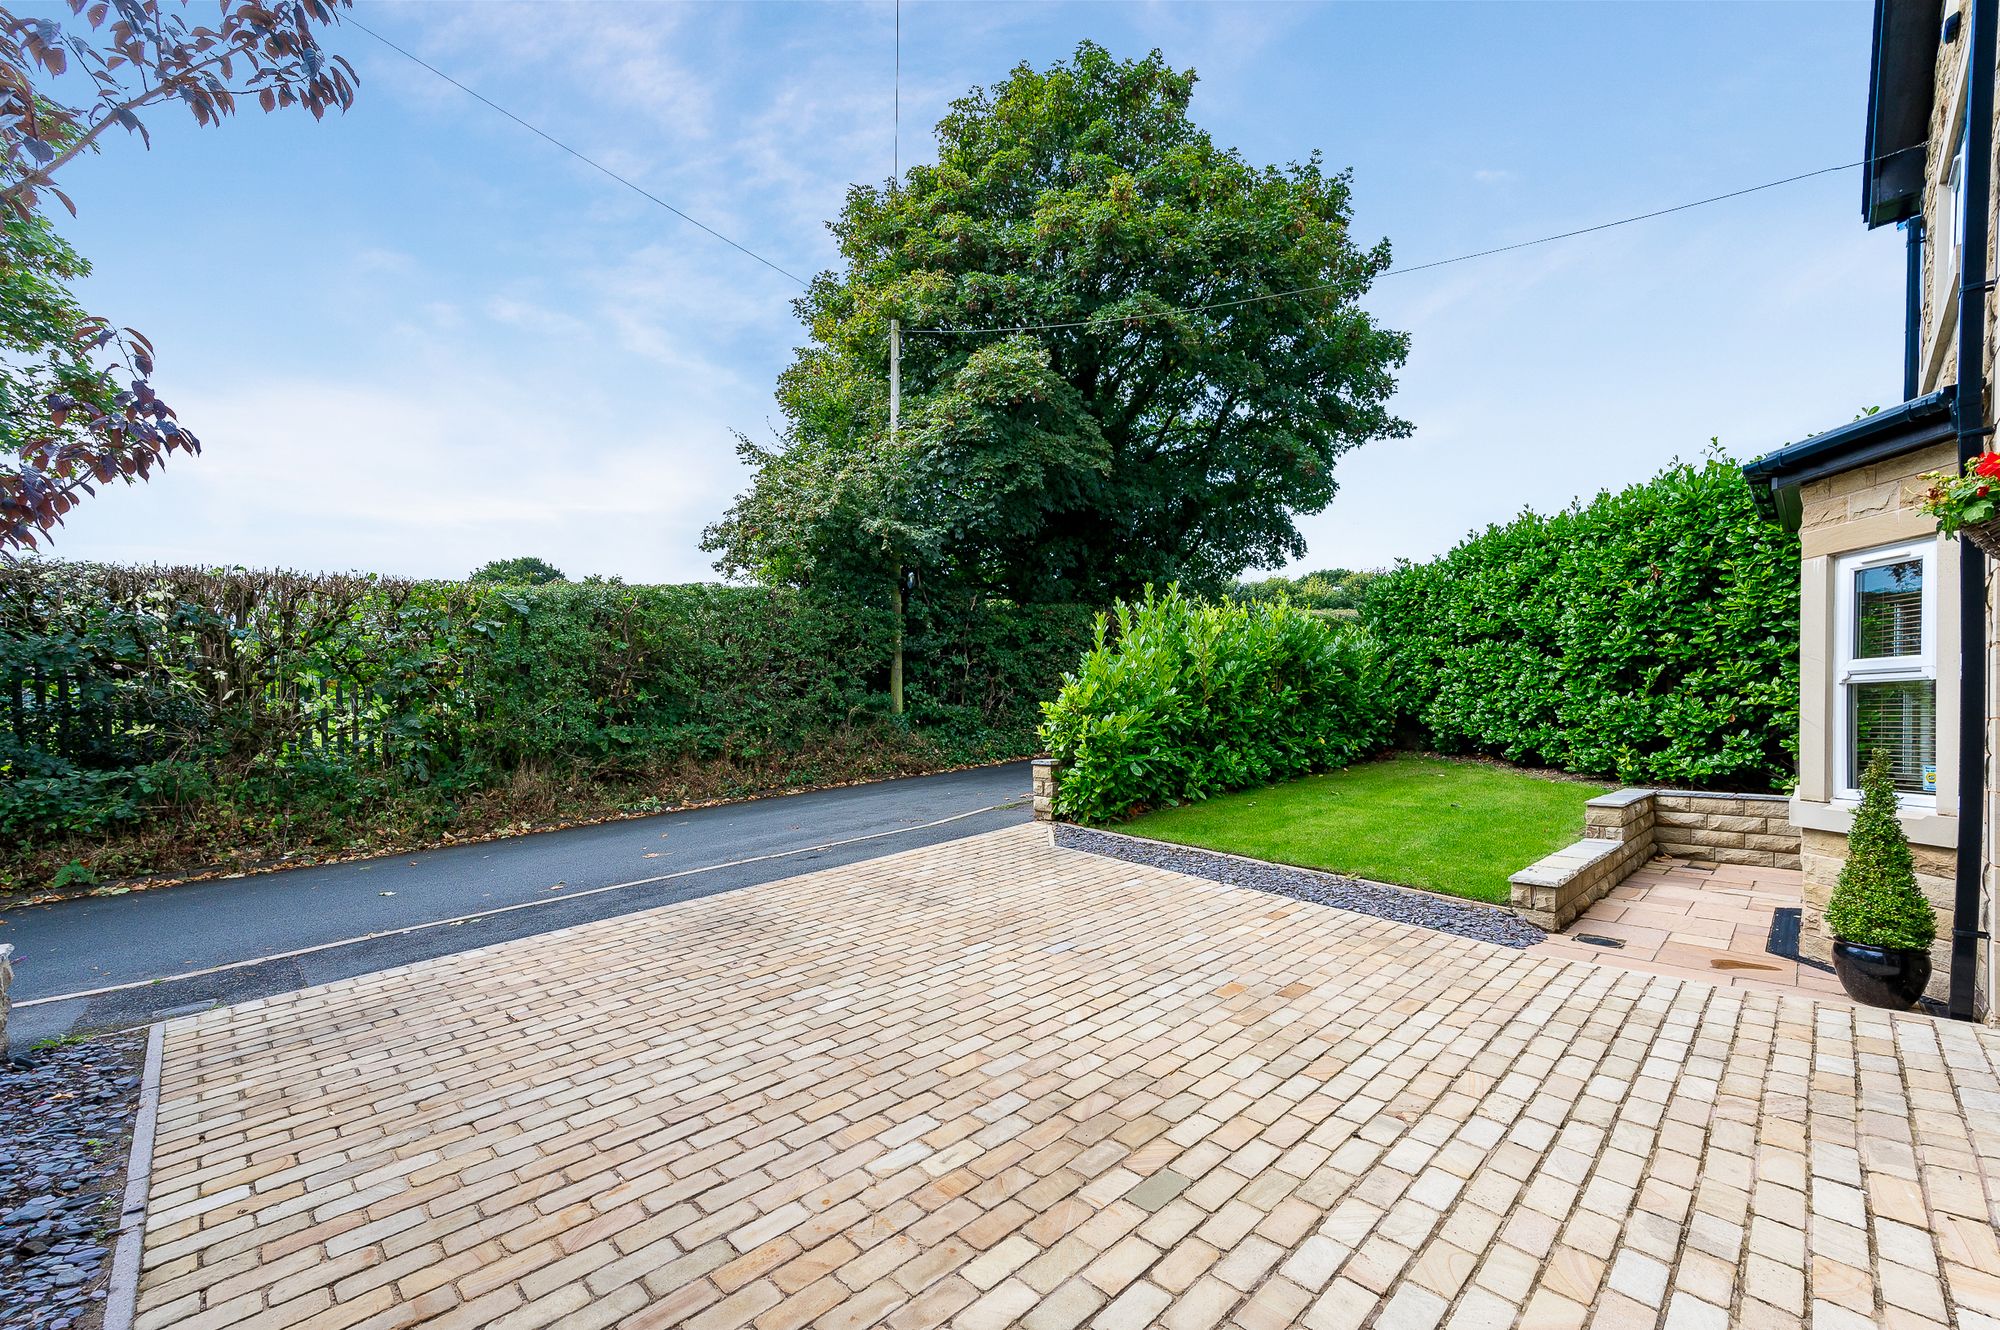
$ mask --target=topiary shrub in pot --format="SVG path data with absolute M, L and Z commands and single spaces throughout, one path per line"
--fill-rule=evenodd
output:
M 1826 923 L 1834 938 L 1834 968 L 1847 994 L 1860 1003 L 1893 1009 L 1909 1009 L 1923 993 L 1933 970 L 1929 950 L 1936 933 L 1935 913 L 1917 885 L 1912 855 L 1897 815 L 1898 803 L 1886 752 L 1876 751 L 1861 778 L 1862 799 L 1848 837 L 1848 855 L 1826 911 Z

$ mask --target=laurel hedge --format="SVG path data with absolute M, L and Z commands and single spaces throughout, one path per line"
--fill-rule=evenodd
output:
M 1445 752 L 1470 752 L 1632 782 L 1698 788 L 1789 789 L 1797 757 L 1799 540 L 1756 512 L 1738 466 L 1714 457 L 1702 464 L 1676 464 L 1649 481 L 1545 516 L 1530 512 L 1472 536 L 1435 561 L 1400 565 L 1372 586 L 1361 617 L 1385 654 L 1391 701 L 1417 741 Z
M 1141 810 L 1185 803 L 1344 765 L 1384 744 L 1392 721 L 1376 651 L 1362 633 L 1281 601 L 1201 603 L 1172 588 L 1116 607 L 1098 620 L 1094 645 L 1044 710 L 1043 743 L 1059 765 L 1054 809 L 1061 816 L 1088 823 L 1108 822 Z

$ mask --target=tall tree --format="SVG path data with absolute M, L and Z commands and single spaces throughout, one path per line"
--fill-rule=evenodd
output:
M 776 447 L 748 449 L 753 484 L 708 538 L 722 568 L 799 582 L 847 568 L 799 550 L 850 551 L 842 514 L 857 508 L 914 522 L 935 572 L 1020 599 L 1102 599 L 1173 580 L 1213 590 L 1248 565 L 1278 566 L 1304 552 L 1294 518 L 1331 502 L 1335 460 L 1359 444 L 1409 432 L 1386 408 L 1408 339 L 1375 323 L 1358 302 L 1390 260 L 1387 241 L 1362 249 L 1352 241 L 1349 174 L 1324 170 L 1318 153 L 1285 167 L 1259 167 L 1218 146 L 1188 116 L 1196 75 L 1170 68 L 1159 54 L 1122 62 L 1088 41 L 1047 71 L 1022 65 L 1000 84 L 959 98 L 938 127 L 939 159 L 882 188 L 854 187 L 833 226 L 845 264 L 818 277 L 797 307 L 813 339 L 779 384 L 785 423 Z M 902 320 L 907 454 L 894 469 L 914 479 L 840 500 L 811 492 L 822 475 L 868 475 L 886 454 L 885 352 L 890 319 Z M 806 526 L 775 519 L 812 513 Z
M 547 561 L 535 556 L 520 556 L 512 558 L 492 560 L 472 572 L 467 579 L 472 582 L 511 585 L 544 585 L 567 580 L 561 570 Z
M 920 575 L 936 586 L 973 590 L 1038 586 L 1046 580 L 1034 547 L 1051 520 L 1104 478 L 1109 462 L 1104 440 L 1073 387 L 1053 373 L 1046 350 L 1021 336 L 975 349 L 948 383 L 914 406 L 902 434 L 886 437 L 884 385 L 871 367 L 837 354 L 806 351 L 781 378 L 778 396 L 789 426 L 779 448 L 766 448 L 739 436 L 738 454 L 757 471 L 757 482 L 703 538 L 721 570 L 770 583 L 830 590 L 886 601 L 895 623 L 890 670 L 891 709 L 901 714 L 905 596 Z
M 144 479 L 174 451 L 198 452 L 200 443 L 152 388 L 154 348 L 141 334 L 85 312 L 67 286 L 89 266 L 50 229 L 40 210 L 45 193 L 75 214 L 74 202 L 55 184 L 56 173 L 82 153 L 96 151 L 114 126 L 150 142 L 141 111 L 179 104 L 202 126 L 218 124 L 248 98 L 265 111 L 299 106 L 316 116 L 352 105 L 357 78 L 344 59 L 321 50 L 317 30 L 333 23 L 350 0 L 219 0 L 208 22 L 189 23 L 186 0 L 68 0 L 75 22 L 15 14 L 0 6 L 0 285 L 0 346 L 10 355 L 0 375 L 0 551 L 33 547 L 97 484 Z M 57 88 L 89 94 L 81 105 L 58 98 Z

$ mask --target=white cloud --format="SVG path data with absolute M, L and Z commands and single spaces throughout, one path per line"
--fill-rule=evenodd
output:
M 197 458 L 176 460 L 146 487 L 114 487 L 79 509 L 57 538 L 54 553 L 77 557 L 169 559 L 372 570 L 417 575 L 458 575 L 491 558 L 533 552 L 575 573 L 613 573 L 637 580 L 697 580 L 711 575 L 697 547 L 700 529 L 721 511 L 740 484 L 726 423 L 683 401 L 671 419 L 625 418 L 543 374 L 520 380 L 434 361 L 402 383 L 267 379 L 229 391 L 185 394 L 182 415 L 200 421 L 206 450 Z

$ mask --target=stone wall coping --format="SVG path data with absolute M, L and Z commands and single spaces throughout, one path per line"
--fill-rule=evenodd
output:
M 1526 886 L 1557 887 L 1564 885 L 1606 858 L 1624 849 L 1626 842 L 1604 839 L 1583 839 L 1545 857 L 1509 876 L 1510 883 Z
M 1586 802 L 1586 807 L 1628 807 L 1645 801 L 1653 797 L 1657 791 L 1643 788 L 1627 788 L 1592 798 Z
M 1647 792 L 1659 796 L 1721 799 L 1790 804 L 1790 796 L 1777 794 L 1667 789 L 1658 789 Z

